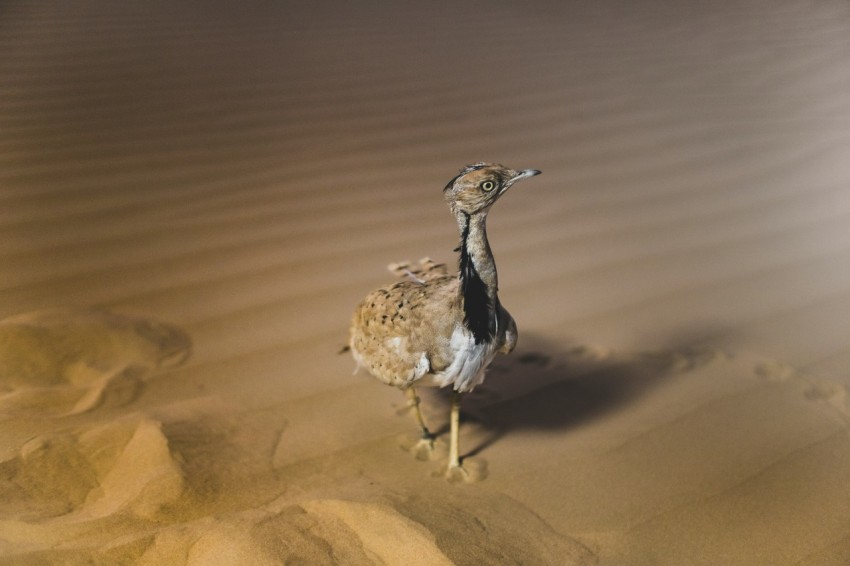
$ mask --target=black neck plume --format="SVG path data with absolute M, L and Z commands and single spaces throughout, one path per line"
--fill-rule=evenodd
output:
M 467 246 L 470 227 L 470 215 L 464 214 L 464 223 L 461 235 L 459 266 L 464 315 L 464 325 L 473 335 L 476 344 L 493 341 L 495 334 L 495 321 L 493 317 L 494 306 L 486 285 L 477 271 Z

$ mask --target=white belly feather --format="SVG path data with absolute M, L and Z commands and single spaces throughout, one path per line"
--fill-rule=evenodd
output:
M 457 392 L 470 392 L 483 381 L 486 368 L 495 356 L 496 349 L 493 343 L 488 342 L 476 344 L 472 333 L 462 326 L 457 326 L 450 337 L 450 349 L 456 354 L 450 365 L 443 370 L 424 376 L 423 385 L 432 385 L 443 387 L 451 385 Z

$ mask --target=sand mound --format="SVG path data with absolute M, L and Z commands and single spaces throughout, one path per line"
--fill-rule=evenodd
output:
M 370 562 L 391 564 L 395 563 L 447 565 L 453 564 L 435 544 L 435 536 L 423 526 L 408 519 L 388 505 L 358 503 L 339 500 L 317 500 L 302 505 L 306 510 L 317 518 L 321 524 L 328 525 L 331 533 L 337 530 L 351 531 L 359 541 L 363 553 Z
M 159 422 L 137 416 L 124 418 L 114 423 L 87 428 L 80 432 L 41 436 L 26 442 L 16 457 L 2 463 L 3 476 L 2 491 L 4 500 L 10 503 L 4 516 L 30 520 L 61 517 L 61 523 L 73 523 L 92 520 L 117 513 L 125 513 L 144 518 L 154 518 L 161 508 L 180 497 L 184 489 L 183 472 L 171 452 Z
M 144 518 L 154 518 L 162 507 L 173 502 L 182 495 L 184 487 L 182 470 L 171 454 L 166 437 L 162 434 L 161 423 L 142 419 L 134 428 L 131 437 L 114 458 L 103 458 L 103 449 L 111 444 L 116 432 L 109 427 L 90 431 L 80 437 L 81 446 L 92 456 L 91 460 L 99 472 L 98 489 L 89 493 L 82 510 L 83 516 L 98 517 L 109 515 L 119 511 L 126 511 Z
M 223 565 L 246 563 L 271 565 L 298 562 L 313 564 L 452 564 L 434 543 L 434 537 L 426 529 L 401 515 L 388 505 L 326 499 L 309 501 L 299 505 L 289 505 L 279 512 L 251 517 L 243 516 L 216 523 L 200 532 L 188 546 L 183 546 L 179 553 L 159 542 L 146 551 L 142 563 L 159 564 L 162 559 L 185 553 L 189 565 Z
M 520 539 L 529 545 L 516 544 L 507 528 L 518 516 L 505 516 L 495 527 L 455 508 L 446 512 L 434 514 L 423 501 L 408 502 L 399 508 L 429 518 L 425 525 L 403 514 L 393 504 L 335 499 L 316 499 L 286 505 L 275 511 L 256 511 L 213 521 L 198 522 L 186 528 L 163 530 L 151 541 L 137 560 L 142 564 L 160 564 L 178 557 L 188 565 L 224 565 L 245 563 L 274 565 L 302 562 L 312 564 L 403 564 L 420 565 L 479 564 L 483 562 L 545 564 L 549 563 L 582 564 L 580 547 L 562 542 L 558 545 L 549 544 L 548 553 L 540 554 L 542 539 L 553 536 L 546 532 L 519 533 Z M 492 537 L 495 544 L 485 549 L 475 541 L 482 536 Z
M 0 415 L 30 414 L 45 415 L 61 415 L 74 414 L 90 410 L 105 402 L 114 406 L 127 403 L 135 396 L 145 375 L 152 370 L 182 364 L 190 354 L 191 346 L 188 336 L 178 328 L 153 319 L 114 313 L 104 309 L 77 310 L 61 309 L 16 315 L 0 321 Z

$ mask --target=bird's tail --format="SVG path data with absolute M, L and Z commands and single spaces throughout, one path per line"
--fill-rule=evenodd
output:
M 422 284 L 433 279 L 448 275 L 447 265 L 435 262 L 430 258 L 426 257 L 419 260 L 419 265 L 415 266 L 409 261 L 389 264 L 387 267 L 390 272 L 400 278 L 409 278 L 417 283 Z

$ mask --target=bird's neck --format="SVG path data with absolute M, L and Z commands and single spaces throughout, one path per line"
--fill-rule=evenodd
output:
M 495 262 L 487 239 L 486 228 L 486 212 L 471 215 L 463 212 L 457 212 L 457 220 L 461 235 L 459 268 L 460 287 L 464 308 L 464 323 L 474 336 L 476 343 L 492 341 L 496 331 L 496 313 L 498 282 Z

